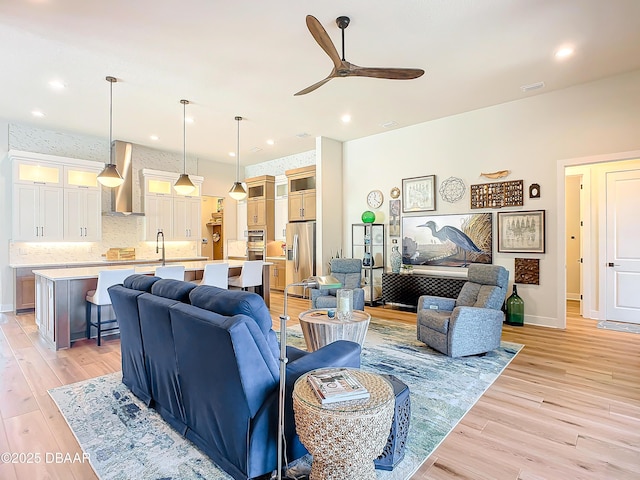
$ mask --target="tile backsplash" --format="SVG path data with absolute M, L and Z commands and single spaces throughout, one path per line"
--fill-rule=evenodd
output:
M 102 220 L 103 224 L 103 236 L 101 242 L 53 242 L 49 243 L 15 242 L 10 243 L 9 252 L 11 265 L 61 264 L 69 263 L 102 261 L 109 248 L 135 247 L 136 251 L 136 259 L 156 259 L 161 257 L 155 252 L 156 246 L 155 241 L 140 241 L 136 239 L 144 237 L 144 217 L 114 217 L 104 216 Z M 166 241 L 166 258 L 186 258 L 198 256 L 198 241 Z

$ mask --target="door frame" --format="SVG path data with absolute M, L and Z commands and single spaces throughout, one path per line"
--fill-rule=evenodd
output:
M 556 271 L 558 290 L 562 292 L 557 295 L 557 310 L 561 323 L 561 328 L 566 329 L 566 252 L 565 241 L 566 235 L 565 192 L 566 167 L 640 159 L 640 150 L 629 151 L 558 160 L 557 164 L 556 179 L 557 190 L 556 195 L 557 219 L 557 233 L 556 244 L 560 247 L 559 258 Z M 583 218 L 585 222 L 583 226 L 583 232 L 590 232 L 583 235 L 583 250 L 584 258 L 588 260 L 583 263 L 583 296 L 591 295 L 592 276 L 598 275 L 597 281 L 601 279 L 603 274 L 603 268 L 597 269 L 593 267 L 591 260 L 594 252 L 587 237 L 591 237 L 590 219 L 583 213 Z M 599 258 L 606 258 L 606 225 L 600 225 L 599 231 L 597 235 L 599 242 L 598 252 Z M 602 302 L 606 300 L 606 289 L 600 289 L 598 297 L 598 319 L 604 319 L 606 312 Z M 600 215 L 607 206 L 599 205 Z

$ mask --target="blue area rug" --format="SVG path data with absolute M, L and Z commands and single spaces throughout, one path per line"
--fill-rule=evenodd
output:
M 89 454 L 92 466 L 101 480 L 125 480 L 133 478 L 147 480 L 231 479 L 193 445 L 174 431 L 151 409 L 138 400 L 121 382 L 121 373 L 105 376 L 50 390 L 50 394 L 62 413 L 84 451 Z M 392 374 L 409 385 L 411 392 L 411 423 L 404 460 L 392 471 L 377 471 L 377 478 L 383 480 L 404 480 L 409 478 L 463 417 L 521 349 L 522 345 L 503 342 L 501 348 L 484 356 L 452 359 L 438 353 L 416 340 L 415 327 L 372 318 L 362 355 L 362 370 Z M 304 348 L 304 341 L 298 326 L 289 329 L 288 344 Z

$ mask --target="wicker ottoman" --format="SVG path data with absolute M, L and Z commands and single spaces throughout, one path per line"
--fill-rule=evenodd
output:
M 306 375 L 301 376 L 295 383 L 293 393 L 293 402 L 296 430 L 302 443 L 313 456 L 309 480 L 343 480 L 347 479 L 376 480 L 374 461 L 386 445 L 394 410 L 394 399 L 393 388 L 387 380 L 380 375 L 349 369 L 351 373 L 366 387 L 370 394 L 370 399 L 333 403 L 322 405 L 317 399 L 306 379 Z
M 407 435 L 409 430 L 411 411 L 409 387 L 393 375 L 383 375 L 392 385 L 394 390 L 395 400 L 395 409 L 390 433 L 387 440 L 387 443 L 382 453 L 374 462 L 376 469 L 387 470 L 391 470 L 404 458 Z

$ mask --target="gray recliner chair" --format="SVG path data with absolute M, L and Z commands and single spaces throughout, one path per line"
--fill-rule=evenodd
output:
M 417 338 L 429 346 L 451 357 L 458 357 L 485 353 L 499 347 L 501 338 L 504 315 L 501 309 L 506 297 L 509 273 L 504 267 L 493 265 L 471 264 L 468 269 L 468 279 L 456 299 L 424 295 L 419 298 L 417 310 Z
M 350 258 L 333 258 L 330 263 L 331 269 L 331 274 L 341 282 L 344 288 L 353 290 L 353 310 L 364 310 L 365 303 L 364 290 L 361 286 L 362 270 L 362 260 Z M 310 289 L 311 295 L 311 304 L 312 308 L 336 308 L 337 304 L 336 289 L 321 290 L 319 289 Z

